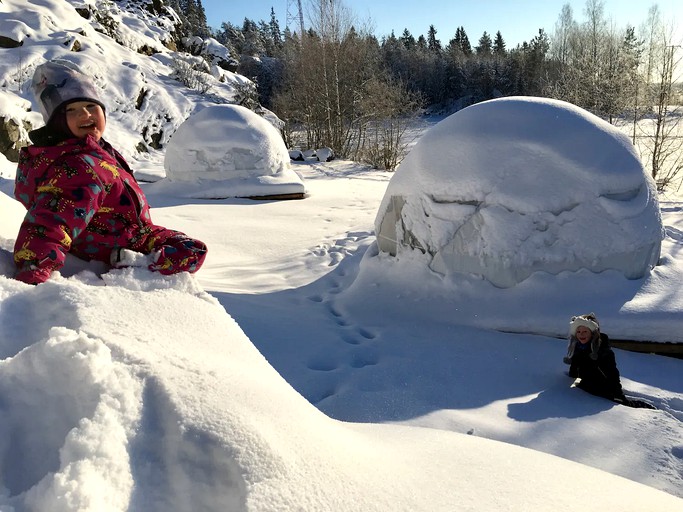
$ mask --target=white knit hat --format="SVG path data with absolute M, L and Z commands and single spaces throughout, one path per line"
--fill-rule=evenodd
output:
M 34 73 L 31 86 L 46 125 L 60 107 L 67 103 L 78 101 L 91 101 L 97 103 L 105 110 L 105 106 L 99 97 L 98 90 L 88 76 L 84 74 L 72 63 L 65 61 L 48 61 L 38 66 Z
M 576 330 L 581 326 L 587 327 L 593 333 L 590 341 L 591 345 L 591 350 L 590 357 L 594 360 L 598 360 L 598 354 L 602 341 L 599 330 L 599 323 L 594 313 L 591 313 L 572 317 L 570 321 L 569 337 L 569 341 L 566 355 L 563 359 L 566 364 L 571 364 L 574 354 L 577 342 L 576 336 Z
M 570 330 L 569 332 L 570 336 L 574 336 L 578 327 L 583 326 L 588 328 L 593 333 L 599 330 L 599 324 L 596 317 L 594 313 L 590 313 L 585 315 L 575 316 L 571 318 L 570 324 Z

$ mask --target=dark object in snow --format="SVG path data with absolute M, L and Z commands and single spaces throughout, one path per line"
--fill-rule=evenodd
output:
M 657 407 L 650 403 L 644 400 L 626 397 L 622 398 L 618 398 L 613 400 L 614 402 L 628 407 L 635 408 L 642 408 L 646 409 L 657 410 Z
M 289 155 L 291 160 L 296 161 L 304 161 L 305 159 L 303 153 L 299 150 L 289 150 Z
M 12 39 L 12 38 L 2 35 L 0 35 L 0 48 L 17 48 L 22 46 L 23 45 L 23 41 L 17 41 Z
M 648 353 L 683 359 L 683 343 L 664 341 L 651 341 L 615 339 L 609 339 L 612 347 L 639 353 Z
M 274 194 L 262 196 L 247 196 L 246 199 L 267 201 L 272 200 L 297 200 L 306 198 L 306 194 L 302 192 L 303 193 L 298 193 L 278 194 Z

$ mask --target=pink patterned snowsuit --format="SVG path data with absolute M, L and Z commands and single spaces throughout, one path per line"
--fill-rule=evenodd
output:
M 97 260 L 109 263 L 112 251 L 125 248 L 144 254 L 158 252 L 158 258 L 148 268 L 166 275 L 185 271 L 194 272 L 201 267 L 207 252 L 205 244 L 182 233 L 153 224 L 144 192 L 140 188 L 124 158 L 110 145 L 102 139 L 99 144 L 92 136 L 82 139 L 70 138 L 54 146 L 32 146 L 22 149 L 15 181 L 15 196 L 28 210 L 17 237 L 14 252 L 15 263 L 18 267 L 17 279 L 32 284 L 42 283 L 63 266 L 67 252 L 85 260 Z

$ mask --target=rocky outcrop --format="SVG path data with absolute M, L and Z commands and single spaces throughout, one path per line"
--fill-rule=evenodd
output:
M 0 117 L 0 153 L 4 154 L 7 159 L 12 162 L 18 162 L 19 151 L 23 147 L 28 145 L 29 141 L 27 137 L 28 131 L 32 129 L 31 125 L 24 121 L 21 127 L 14 118 Z
M 20 47 L 23 45 L 23 41 L 17 41 L 9 37 L 0 34 L 0 48 L 15 48 Z

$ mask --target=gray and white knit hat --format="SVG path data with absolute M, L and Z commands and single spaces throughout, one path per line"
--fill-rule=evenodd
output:
M 583 326 L 588 328 L 593 333 L 599 330 L 599 324 L 597 319 L 594 313 L 584 314 L 586 315 L 573 316 L 570 321 L 569 335 L 574 336 L 578 327 Z
M 601 341 L 599 323 L 594 313 L 581 315 L 572 317 L 569 326 L 569 340 L 567 349 L 567 353 L 563 360 L 566 364 L 571 364 L 577 343 L 576 334 L 578 327 L 583 326 L 588 328 L 593 334 L 590 341 L 591 345 L 591 350 L 590 357 L 595 361 L 598 357 L 598 352 L 600 348 Z
M 99 91 L 89 77 L 83 73 L 72 63 L 65 61 L 48 61 L 38 66 L 34 73 L 31 86 L 46 125 L 60 107 L 67 103 L 78 101 L 91 101 L 98 104 L 105 110 L 105 106 L 99 96 Z

